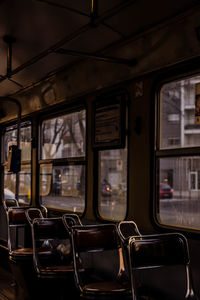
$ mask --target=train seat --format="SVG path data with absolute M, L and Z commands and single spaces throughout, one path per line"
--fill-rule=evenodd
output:
M 26 213 L 30 208 L 28 207 L 17 206 L 15 207 L 9 207 L 6 212 L 7 217 L 8 235 L 8 244 L 9 258 L 15 261 L 16 260 L 27 259 L 31 258 L 32 260 L 33 251 L 32 247 L 31 228 L 28 221 Z M 45 215 L 46 216 L 47 211 L 45 207 L 40 207 L 42 208 L 31 208 L 32 210 L 32 217 L 38 217 L 38 213 L 41 216 Z
M 73 276 L 73 267 L 71 249 L 70 245 L 69 234 L 64 225 L 61 217 L 56 218 L 35 218 L 32 223 L 32 229 L 33 251 L 33 263 L 38 277 L 43 278 L 53 278 L 60 277 Z
M 123 257 L 121 254 L 121 242 L 119 238 L 116 226 L 113 224 L 95 225 L 73 226 L 72 229 L 72 240 L 74 264 L 74 268 L 76 284 L 79 290 L 80 296 L 87 299 L 94 299 L 98 298 L 103 299 L 122 299 L 129 298 L 131 294 L 131 289 L 130 282 L 122 271 L 124 270 Z
M 8 233 L 8 245 L 9 257 L 14 260 L 19 259 L 28 258 L 28 256 L 32 255 L 32 249 L 31 234 L 31 230 L 27 220 L 25 212 L 27 208 L 25 207 L 9 207 L 6 213 L 7 217 Z
M 3 202 L 3 206 L 5 211 L 7 212 L 10 207 L 19 207 L 19 203 L 17 199 L 13 198 L 11 199 L 4 199 Z
M 28 287 L 32 281 L 34 277 L 33 260 L 33 252 L 31 231 L 31 227 L 27 218 L 27 212 L 31 208 L 28 206 L 13 206 L 8 207 L 4 206 L 6 213 L 7 218 L 8 234 L 8 244 L 9 260 L 9 264 L 14 281 L 19 290 L 24 296 L 21 298 L 25 297 L 26 298 L 28 294 Z M 31 216 L 32 218 L 40 216 L 46 215 L 47 211 L 45 207 L 37 208 L 32 207 Z
M 118 229 L 119 235 L 123 242 L 128 243 L 130 237 L 133 236 L 137 235 L 140 236 L 141 234 L 136 223 L 134 221 L 130 220 L 131 221 L 123 221 L 119 222 L 117 227 Z
M 133 300 L 144 299 L 167 299 L 174 300 L 183 299 L 192 300 L 197 299 L 192 286 L 192 278 L 190 268 L 190 260 L 188 246 L 186 238 L 182 234 L 176 233 L 171 233 L 167 234 L 163 234 L 139 236 L 134 236 L 129 239 L 129 247 L 128 245 L 129 253 Z M 161 287 L 161 278 L 164 271 L 164 285 L 168 285 L 165 288 Z M 182 266 L 180 276 L 178 276 L 177 270 L 177 266 Z M 166 281 L 166 273 L 165 272 L 168 267 L 170 272 Z M 155 278 L 157 286 L 153 286 L 152 282 Z M 148 278 L 145 285 L 141 279 Z M 176 270 L 170 268 L 174 266 Z M 171 284 L 173 281 L 173 289 Z
M 47 217 L 48 211 L 47 213 L 47 208 L 43 206 L 42 206 L 39 208 L 33 207 L 29 208 L 25 211 L 26 217 L 30 225 L 31 226 L 32 226 L 33 220 L 36 218 L 43 218 Z
M 122 243 L 121 254 L 123 256 L 124 266 L 124 270 L 129 270 L 129 261 L 128 246 L 129 240 L 131 236 L 136 236 L 134 235 L 141 236 L 141 234 L 136 223 L 134 221 L 130 220 L 126 221 L 120 221 L 117 226 L 118 233 Z M 130 272 L 127 272 L 129 279 L 130 281 Z
M 69 233 L 70 231 L 71 233 L 71 231 L 72 226 L 78 225 L 82 226 L 83 225 L 78 215 L 79 214 L 74 214 L 67 213 L 63 215 L 62 218 L 63 222 L 65 226 Z

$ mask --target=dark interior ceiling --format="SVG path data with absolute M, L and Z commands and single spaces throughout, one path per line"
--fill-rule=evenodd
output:
M 1 59 L 0 68 L 0 96 L 11 95 L 22 89 L 34 84 L 53 73 L 60 68 L 85 58 L 107 60 L 113 60 L 114 63 L 134 63 L 131 57 L 122 57 L 118 60 L 114 57 L 107 57 L 106 52 L 109 48 L 119 44 L 139 34 L 195 7 L 199 7 L 199 0 L 128 0 L 26 0 L 0 0 L 0 55 Z

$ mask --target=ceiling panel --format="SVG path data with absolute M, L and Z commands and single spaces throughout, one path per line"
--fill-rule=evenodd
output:
M 89 53 L 94 53 L 105 48 L 109 45 L 116 41 L 120 38 L 118 34 L 110 29 L 103 25 L 99 25 L 94 29 L 92 29 L 85 32 L 72 41 L 67 43 L 63 45 L 63 48 L 79 51 L 86 51 Z
M 13 77 L 11 78 L 24 87 L 26 87 L 30 85 L 43 79 L 45 76 L 53 74 L 54 70 L 61 68 L 66 65 L 71 64 L 78 59 L 76 58 L 78 57 L 64 56 L 64 57 L 58 54 L 50 54 L 49 56 L 45 57 L 34 64 L 31 65 L 21 71 L 15 75 L 11 76 Z M 0 88 L 3 83 L 0 82 Z
M 163 1 L 153 0 L 150 1 L 142 0 L 139 1 L 132 1 L 132 5 L 131 3 L 130 6 L 126 7 L 116 14 L 109 18 L 106 22 L 108 24 L 112 27 L 119 31 L 123 33 L 124 36 L 135 35 L 140 32 L 148 29 L 152 26 L 160 23 L 161 22 L 171 18 L 176 15 L 181 13 L 195 6 L 195 5 L 199 5 L 199 1 L 195 0 L 187 1 L 189 0 L 176 0 L 178 1 L 170 0 L 161 0 Z
M 57 54 L 52 53 L 53 49 L 63 48 L 91 54 L 99 53 L 113 44 L 125 39 L 149 28 L 150 26 L 158 24 L 196 5 L 199 5 L 199 0 L 150 0 L 98 0 L 98 13 L 95 22 L 91 25 L 90 18 L 90 7 L 93 0 L 0 0 L 0 55 L 1 59 L 0 70 L 0 75 L 6 76 L 7 72 L 7 45 L 3 39 L 6 34 L 16 39 L 12 46 L 12 70 L 16 73 L 10 78 L 19 82 L 22 86 L 26 86 L 39 80 L 48 74 L 67 64 L 70 64 L 80 59 L 73 56 Z M 7 93 L 11 93 L 16 91 L 17 86 L 8 80 L 0 81 L 0 95 Z
M 28 60 L 50 47 L 75 31 L 87 22 L 89 18 L 74 14 L 68 11 L 53 7 L 42 3 L 38 1 L 28 1 L 20 0 L 16 1 L 12 0 L 8 0 L 1 4 L 0 9 L 0 55 L 6 62 L 7 50 L 7 45 L 3 40 L 4 35 L 11 35 L 17 40 L 13 45 L 13 69 L 24 63 Z M 0 65 L 0 74 L 5 74 L 5 63 Z

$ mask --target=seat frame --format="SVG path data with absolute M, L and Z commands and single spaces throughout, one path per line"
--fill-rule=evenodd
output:
M 45 234 L 45 227 L 49 231 L 48 226 L 52 225 L 50 224 L 56 224 L 57 220 L 59 223 L 63 225 L 63 234 L 65 231 L 66 235 L 65 238 L 63 235 L 63 239 L 68 238 L 66 237 L 70 235 L 69 234 L 65 227 L 65 226 L 61 217 L 52 217 L 50 218 L 37 218 L 33 219 L 31 224 L 32 232 L 33 254 L 33 264 L 36 272 L 39 278 L 64 278 L 69 275 L 73 274 L 73 264 L 56 266 L 52 267 L 48 266 L 46 268 L 41 266 L 40 263 L 40 259 L 45 256 L 48 258 L 48 255 L 50 258 L 51 252 L 51 245 L 50 241 L 52 241 L 57 237 L 48 236 L 48 231 Z M 40 249 L 37 247 L 35 237 L 36 232 L 35 231 L 35 226 L 40 225 L 44 226 L 43 230 L 43 236 L 40 241 L 44 240 L 44 244 L 45 246 L 44 250 L 40 248 Z M 60 232 L 59 230 L 58 235 L 59 237 Z
M 133 229 L 135 233 L 134 236 L 136 235 L 141 236 L 141 234 L 136 223 L 135 222 L 131 220 L 126 220 L 128 221 L 122 221 L 118 223 L 117 227 L 119 234 L 119 235 L 123 242 L 127 242 L 128 243 L 130 237 L 134 235 L 130 233 L 131 234 L 126 235 L 123 233 L 122 226 L 125 225 L 128 227 L 132 227 L 132 229 Z
M 121 241 L 118 234 L 117 228 L 115 224 L 101 224 L 97 225 L 72 226 L 72 242 L 74 263 L 75 281 L 81 297 L 85 299 L 116 299 L 129 298 L 131 294 L 131 288 L 130 283 L 124 278 L 123 280 L 124 269 L 123 256 L 121 250 Z M 83 274 L 84 270 L 84 266 L 80 265 L 81 258 L 80 258 L 78 253 L 81 248 L 81 252 L 90 253 L 101 252 L 105 250 L 109 250 L 116 249 L 118 252 L 118 259 L 119 267 L 118 272 L 116 275 L 116 279 L 111 281 L 105 281 L 99 285 L 98 281 L 87 285 L 82 285 L 80 273 Z M 104 285 L 110 285 L 111 289 L 104 289 Z M 115 290 L 113 287 L 115 283 L 117 283 Z M 124 287 L 122 283 L 120 286 L 120 281 L 123 281 Z
M 28 217 L 28 210 L 36 211 L 39 212 L 41 217 L 42 217 L 42 213 L 40 209 L 35 207 L 21 206 L 15 206 L 11 207 L 8 207 L 6 211 L 7 222 L 8 232 L 8 244 L 9 258 L 15 260 L 27 259 L 32 258 L 33 252 L 32 244 L 31 231 L 30 222 L 30 218 L 26 218 Z M 19 230 L 21 227 L 24 231 L 24 246 L 20 245 L 19 238 Z M 41 206 L 41 208 L 44 212 L 45 216 L 47 214 L 47 210 L 45 206 Z M 26 233 L 26 231 L 30 231 L 30 237 L 28 236 L 29 232 Z M 12 229 L 13 233 L 11 233 Z M 13 238 L 11 235 L 13 234 Z M 28 246 L 27 248 L 27 244 L 29 244 Z M 28 242 L 27 240 L 28 237 Z
M 78 215 L 78 214 L 71 213 L 67 213 L 63 215 L 62 218 L 64 224 L 66 228 L 69 232 L 71 232 L 71 228 L 74 226 L 78 225 L 83 226 L 83 225 Z M 72 224 L 69 224 L 70 223 Z
M 190 300 L 197 300 L 199 299 L 195 293 L 194 293 L 192 277 L 190 266 L 189 248 L 187 240 L 185 236 L 179 233 L 164 233 L 166 234 L 143 235 L 137 236 L 133 236 L 129 238 L 128 248 L 130 268 L 132 290 L 133 300 L 140 300 L 137 296 L 137 291 L 135 271 L 137 269 L 160 268 L 169 265 L 176 265 L 173 255 L 169 254 L 165 262 L 165 257 L 161 258 L 160 263 L 155 255 L 151 257 L 151 263 L 145 263 L 144 261 L 146 257 L 142 253 L 142 247 L 150 247 L 153 245 L 155 246 L 159 242 L 170 243 L 172 244 L 174 238 L 176 245 L 180 246 L 181 250 L 178 257 L 179 261 L 180 262 L 176 264 L 185 266 L 186 284 L 186 288 L 185 299 Z M 137 259 L 138 251 L 140 249 L 140 259 L 142 262 L 141 266 Z

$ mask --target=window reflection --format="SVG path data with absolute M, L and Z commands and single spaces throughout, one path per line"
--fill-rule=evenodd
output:
M 104 150 L 99 152 L 100 168 L 99 196 L 99 212 L 102 217 L 107 219 L 120 220 L 124 219 L 126 214 L 127 206 L 127 149 Z
M 25 203 L 29 204 L 31 200 L 31 164 L 21 165 L 21 170 L 19 173 L 19 201 L 21 204 Z M 7 168 L 5 168 L 4 175 L 4 195 L 5 199 L 10 199 L 15 198 L 16 186 L 16 174 L 8 172 Z
M 85 166 L 81 165 L 73 166 L 52 166 L 52 164 L 40 164 L 40 193 L 43 204 L 49 207 L 53 207 L 60 208 L 73 211 L 77 211 L 82 212 L 85 206 Z
M 31 159 L 31 124 L 30 122 L 26 122 L 21 124 L 20 133 L 20 142 L 21 156 L 21 160 L 23 161 L 27 161 Z M 9 146 L 18 144 L 17 143 L 17 127 L 16 125 L 12 125 L 14 126 L 7 127 L 4 136 L 4 162 L 6 162 L 8 158 L 8 154 Z
M 159 218 L 161 223 L 175 225 L 185 227 L 200 228 L 200 221 L 199 217 L 200 211 L 200 204 L 199 200 L 200 194 L 200 156 L 188 156 L 184 157 L 159 158 L 159 172 L 160 184 L 158 189 L 159 191 Z M 160 188 L 163 186 L 164 188 Z
M 49 120 L 45 120 L 42 125 L 42 159 L 54 159 L 59 158 L 78 157 L 85 156 L 85 110 L 78 112 L 74 113 L 60 116 Z
M 160 141 L 160 145 L 161 149 L 178 148 L 187 147 L 191 147 L 200 145 L 200 121 L 198 120 L 197 113 L 200 117 L 199 111 L 199 107 L 200 103 L 198 100 L 200 96 L 200 76 L 195 76 L 187 79 L 171 82 L 166 84 L 162 87 L 160 95 L 161 99 L 161 106 Z
M 200 208 L 200 158 L 199 154 L 200 138 L 200 76 L 197 75 L 168 83 L 163 86 L 160 91 L 160 109 L 159 124 L 158 128 L 160 133 L 159 138 L 158 148 L 156 152 L 157 160 L 157 171 L 158 177 L 157 184 L 157 216 L 160 223 L 167 225 L 172 225 L 182 227 L 200 229 L 200 222 L 199 218 Z
M 40 164 L 40 198 L 43 204 L 49 207 L 69 210 L 83 212 L 85 207 L 85 147 L 86 127 L 85 129 L 86 121 L 86 110 L 81 110 L 69 114 L 61 115 L 55 118 L 44 120 L 41 127 L 41 155 L 42 161 Z
M 21 170 L 19 173 L 19 200 L 21 204 L 25 203 L 29 204 L 31 200 L 31 163 L 30 165 L 31 157 L 31 122 L 27 121 L 22 123 L 20 129 L 20 138 L 21 160 Z M 15 198 L 16 188 L 16 174 L 8 172 L 8 168 L 5 163 L 4 170 L 4 198 L 9 199 Z M 9 146 L 17 144 L 17 125 L 14 125 L 7 127 L 4 136 L 4 162 L 7 162 Z

